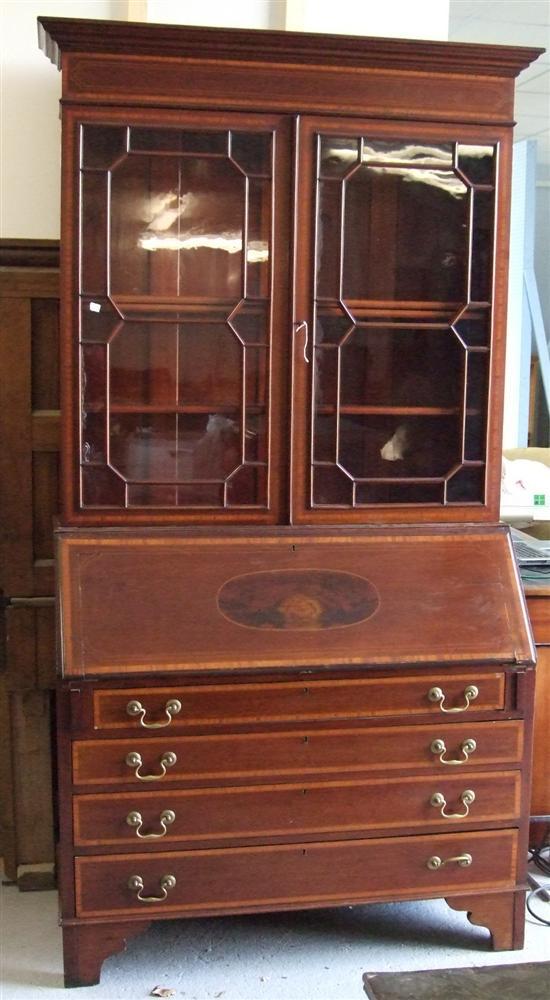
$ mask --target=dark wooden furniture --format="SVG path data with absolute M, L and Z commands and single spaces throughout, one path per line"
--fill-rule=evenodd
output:
M 495 948 L 521 948 L 530 766 L 534 651 L 507 531 L 498 525 L 499 461 L 513 79 L 538 51 L 278 33 L 40 19 L 41 45 L 63 70 L 64 162 L 62 316 L 63 508 L 58 536 L 62 680 L 59 693 L 60 863 L 66 983 L 95 983 L 103 959 L 154 918 L 443 896 L 490 928 Z
M 59 248 L 57 241 L 5 240 L 0 241 L 0 335 L 3 361 L 0 371 L 0 424 L 3 430 L 0 451 L 0 591 L 4 635 L 0 639 L 0 778 L 2 792 L 0 810 L 0 846 L 6 876 L 25 888 L 47 885 L 49 880 L 36 866 L 54 863 L 51 703 L 56 682 L 53 518 L 58 510 L 59 390 L 58 380 Z
M 525 585 L 528 611 L 537 649 L 537 665 L 535 699 L 533 763 L 533 771 L 531 805 L 531 826 L 530 845 L 541 847 L 550 842 L 550 745 L 549 741 L 550 723 L 550 589 L 547 584 L 529 583 Z

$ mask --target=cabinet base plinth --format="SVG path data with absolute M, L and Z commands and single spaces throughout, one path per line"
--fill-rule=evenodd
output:
M 476 896 L 463 896 L 447 898 L 446 901 L 451 908 L 461 911 L 466 910 L 470 922 L 475 925 L 483 926 L 489 929 L 491 935 L 492 947 L 493 951 L 521 950 L 524 945 L 525 921 L 525 891 L 516 891 Z
M 149 921 L 101 924 L 85 924 L 65 926 L 63 932 L 64 986 L 70 988 L 95 985 L 99 983 L 102 964 L 110 956 L 123 950 L 130 939 L 147 930 L 150 925 Z

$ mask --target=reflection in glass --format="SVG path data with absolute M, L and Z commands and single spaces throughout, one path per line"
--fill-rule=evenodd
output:
M 436 166 L 450 168 L 453 164 L 453 156 L 454 144 L 450 142 L 436 144 L 412 140 L 374 140 L 369 137 L 365 137 L 362 144 L 362 161 L 366 163 L 372 163 L 392 165 L 398 163 L 408 165 L 412 164 L 416 167 L 421 166 Z
M 152 294 L 193 297 L 213 296 L 229 298 L 241 296 L 241 290 L 245 178 L 229 161 L 219 159 L 134 156 L 119 164 L 113 172 L 111 186 L 111 285 L 113 295 Z M 167 259 L 161 258 L 156 266 L 154 258 L 157 252 L 163 254 L 177 250 Z

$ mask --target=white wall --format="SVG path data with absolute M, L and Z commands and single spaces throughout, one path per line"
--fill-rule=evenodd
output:
M 449 13 L 449 0 L 296 0 L 295 0 L 288 0 L 286 27 L 296 30 L 314 31 L 387 37 L 422 38 L 438 40 L 448 39 Z
M 149 22 L 229 27 L 254 28 L 263 28 L 278 27 L 278 19 L 285 6 L 284 0 L 200 0 L 147 0 L 147 18 Z
M 0 238 L 59 238 L 59 162 L 60 136 L 58 109 L 61 75 L 38 48 L 36 22 L 37 15 L 150 21 L 244 27 L 285 27 L 296 30 L 409 37 L 446 38 L 449 0 L 384 0 L 383 4 L 364 0 L 56 0 L 0 0 L 1 91 L 0 100 Z
M 0 238 L 55 238 L 59 237 L 60 145 L 59 110 L 60 74 L 38 48 L 36 19 L 38 15 L 126 19 L 127 0 L 57 0 L 4 0 L 0 5 L 0 51 L 1 65 L 0 90 Z

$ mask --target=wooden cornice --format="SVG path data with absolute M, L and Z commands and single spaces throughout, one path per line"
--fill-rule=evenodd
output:
M 296 65 L 339 65 L 364 69 L 380 67 L 409 71 L 438 72 L 486 76 L 515 77 L 546 50 L 539 48 L 364 37 L 250 29 L 234 29 L 64 18 L 40 17 L 38 21 L 39 46 L 56 66 L 61 67 L 61 54 L 70 52 L 200 59 L 217 60 L 221 62 L 257 62 Z

